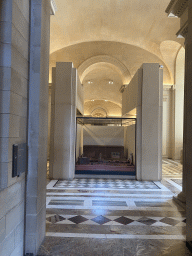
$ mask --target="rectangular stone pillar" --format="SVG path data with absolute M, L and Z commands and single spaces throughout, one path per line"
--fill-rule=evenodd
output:
M 53 178 L 53 173 L 54 155 L 54 139 L 55 121 L 55 93 L 56 75 L 56 67 L 52 68 L 52 78 L 51 95 L 51 119 L 50 136 L 50 153 L 49 170 L 49 178 Z
M 161 180 L 162 174 L 162 107 L 163 85 L 163 76 L 162 74 L 163 70 L 159 68 L 159 64 L 154 63 L 150 64 L 146 63 L 147 64 L 143 64 L 143 74 L 142 97 L 142 126 L 141 130 L 142 136 L 141 144 L 142 152 L 142 171 L 141 180 Z
M 76 71 L 73 67 L 72 63 L 68 62 L 63 63 L 56 63 L 56 74 L 55 97 L 55 117 L 54 140 L 54 152 L 53 175 L 53 179 L 73 179 L 75 172 L 75 157 L 76 121 L 75 123 L 76 115 Z
M 83 133 L 84 129 L 82 125 L 81 128 L 81 134 L 80 147 L 80 155 L 84 154 L 83 153 Z
M 33 253 L 35 256 L 44 238 L 45 234 L 46 208 L 46 181 L 47 159 L 47 148 L 48 126 L 48 90 L 49 86 L 48 82 L 49 62 L 49 51 L 50 29 L 50 14 L 51 10 L 50 1 L 44 0 L 40 0 L 36 1 L 31 1 L 31 6 L 30 49 L 29 87 L 29 107 L 28 130 L 28 167 L 26 197 L 26 219 L 25 242 L 25 253 Z

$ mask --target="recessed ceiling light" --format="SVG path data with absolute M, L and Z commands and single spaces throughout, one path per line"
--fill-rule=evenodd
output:
M 113 84 L 113 81 L 109 81 L 109 84 Z
M 89 80 L 88 83 L 88 84 L 92 84 L 93 82 Z

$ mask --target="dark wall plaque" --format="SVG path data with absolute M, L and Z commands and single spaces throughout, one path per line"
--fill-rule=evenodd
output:
M 23 143 L 19 144 L 14 144 L 13 147 L 13 151 L 12 168 L 12 177 L 20 176 L 21 173 L 26 172 L 27 164 L 27 147 L 26 143 Z

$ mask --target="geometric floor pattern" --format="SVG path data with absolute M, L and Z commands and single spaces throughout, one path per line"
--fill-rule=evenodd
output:
M 182 166 L 179 162 L 168 159 L 164 159 L 162 165 L 162 170 L 163 178 L 161 182 L 141 181 L 121 179 L 75 179 L 72 181 L 51 181 L 47 186 L 46 237 L 37 255 L 40 256 L 93 256 L 138 256 L 142 255 L 153 256 L 160 256 L 165 255 L 176 256 L 191 255 L 185 244 L 186 236 L 186 214 L 185 209 L 180 206 L 173 200 L 173 196 L 181 191 L 180 181 L 182 177 Z
M 86 178 L 88 179 L 75 179 L 71 181 L 58 181 L 54 186 L 54 188 L 68 189 L 69 188 L 91 188 L 95 189 L 100 188 L 123 189 L 159 189 L 159 188 L 154 182 L 150 181 L 141 181 L 131 180 L 111 179 L 90 179 Z
M 94 217 L 96 216 L 87 216 L 77 215 L 73 216 L 65 215 L 60 215 L 56 214 L 48 217 L 46 219 L 48 223 L 54 224 L 58 223 L 59 224 L 74 224 L 79 225 L 79 224 L 100 225 L 134 225 L 161 226 L 185 226 L 186 219 L 181 217 L 175 217 L 177 218 L 171 217 L 145 217 L 137 216 L 139 217 L 127 216 L 108 216 L 106 217 L 101 215 Z

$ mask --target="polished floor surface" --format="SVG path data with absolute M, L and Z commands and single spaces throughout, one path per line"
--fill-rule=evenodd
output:
M 179 163 L 169 160 L 163 160 L 163 178 L 162 182 L 142 182 L 133 180 L 109 179 L 75 179 L 72 181 L 63 181 L 51 180 L 47 186 L 47 197 L 46 238 L 39 251 L 39 256 L 50 255 L 58 256 L 62 255 L 81 256 L 97 255 L 110 256 L 127 256 L 145 255 L 148 256 L 169 255 L 174 256 L 191 255 L 185 245 L 185 237 L 186 227 L 185 210 L 173 201 L 172 197 L 180 192 L 182 188 L 182 167 Z

